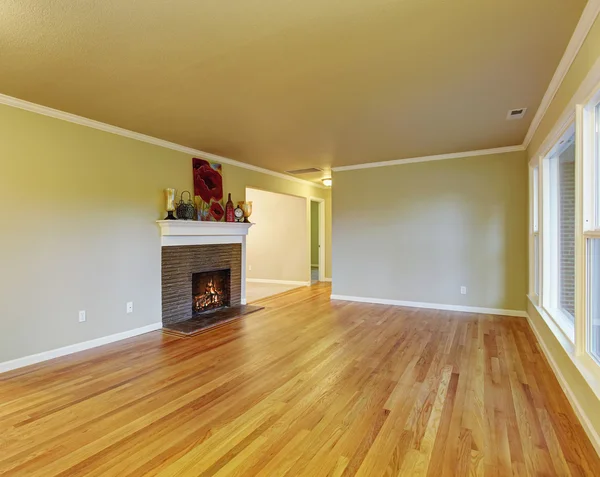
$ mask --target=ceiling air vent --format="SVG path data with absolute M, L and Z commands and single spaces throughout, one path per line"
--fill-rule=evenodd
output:
M 507 115 L 507 120 L 522 119 L 526 113 L 527 109 L 528 108 L 520 108 L 518 109 L 514 109 L 509 111 Z
M 285 171 L 286 173 L 294 175 L 298 175 L 323 172 L 322 171 L 322 169 L 316 168 L 305 168 L 307 169 L 302 169 Z

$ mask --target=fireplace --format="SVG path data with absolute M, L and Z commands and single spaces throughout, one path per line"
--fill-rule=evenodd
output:
M 192 275 L 192 313 L 195 314 L 230 306 L 230 277 L 231 273 L 230 269 L 223 269 L 214 271 L 194 273 Z
M 163 325 L 168 325 L 188 320 L 204 311 L 216 311 L 218 307 L 233 307 L 241 305 L 242 276 L 242 249 L 240 244 L 206 244 L 204 245 L 167 246 L 162 247 L 162 309 Z M 215 287 L 218 296 L 211 295 L 213 299 L 195 300 L 196 295 L 202 296 L 211 292 L 206 289 Z M 208 286 L 211 276 L 213 280 L 212 286 Z M 222 274 L 228 275 L 223 278 Z
M 260 310 L 259 306 L 245 305 L 245 246 L 247 233 L 252 224 L 248 223 L 229 223 L 171 220 L 158 221 L 161 231 L 161 283 L 163 332 L 181 337 L 189 337 L 237 319 Z

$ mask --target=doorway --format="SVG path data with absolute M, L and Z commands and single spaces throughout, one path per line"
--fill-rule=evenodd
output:
M 325 217 L 325 211 L 324 209 L 325 203 L 324 199 L 311 197 L 309 201 L 310 207 L 310 269 L 311 285 L 324 280 L 325 273 L 324 266 Z
M 308 248 L 310 247 L 310 228 L 308 216 L 308 202 L 307 198 L 252 188 L 246 188 L 246 200 L 253 202 L 251 221 L 255 224 L 250 228 L 246 240 L 246 298 L 248 303 L 259 301 L 274 295 L 289 291 L 300 286 L 309 286 L 311 282 L 307 266 L 309 262 Z

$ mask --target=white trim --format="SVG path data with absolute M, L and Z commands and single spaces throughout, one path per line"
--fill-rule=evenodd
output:
M 576 104 L 587 104 L 599 86 L 600 82 L 600 58 L 598 58 L 577 90 L 550 132 L 543 141 L 536 152 L 531 155 L 530 165 L 536 165 L 542 157 L 546 156 L 554 146 L 558 140 L 564 133 L 571 123 L 575 122 L 576 108 Z
M 30 102 L 6 95 L 0 93 L 0 103 L 9 106 L 21 109 L 62 120 L 147 143 L 188 154 L 195 157 L 202 158 L 212 162 L 226 164 L 262 173 L 283 179 L 322 189 L 329 189 L 326 186 L 313 182 L 245 163 L 236 160 L 202 151 L 129 130 L 97 121 L 73 114 Z
M 321 280 L 318 281 L 327 282 L 332 282 L 332 278 L 329 277 L 325 277 Z
M 579 21 L 562 58 L 554 74 L 528 130 L 523 143 L 523 147 L 527 148 L 545 115 L 564 79 L 577 55 L 597 17 L 600 12 L 600 0 L 589 0 L 583 11 Z
M 551 367 L 561 387 L 580 422 L 596 451 L 600 456 L 600 437 L 581 406 L 576 396 L 576 393 L 571 389 L 560 368 L 555 361 L 540 333 L 528 314 L 526 316 L 530 326 L 534 333 L 542 351 Z M 573 361 L 572 354 L 566 350 L 565 351 Z
M 150 332 L 158 330 L 162 328 L 162 322 L 160 322 L 142 327 L 79 343 L 48 351 L 32 355 L 1 363 L 0 364 L 0 373 L 9 371 L 71 354 L 90 349 L 115 342 Z
M 337 167 L 331 168 L 334 172 L 442 160 L 521 151 L 526 150 L 539 126 L 587 36 L 597 17 L 600 12 L 600 0 L 589 0 L 583 11 L 575 30 L 536 113 L 524 140 L 523 144 L 489 149 L 418 157 Z M 226 164 L 262 173 L 283 179 L 327 190 L 329 187 L 289 175 L 245 163 L 232 159 L 181 145 L 73 114 L 6 95 L 0 93 L 0 103 L 9 106 L 115 134 L 169 149 L 181 152 L 213 162 Z
M 586 320 L 587 314 L 585 298 L 586 296 L 586 288 L 587 250 L 585 246 L 583 210 L 584 206 L 584 158 L 583 154 L 584 138 L 583 105 L 576 105 L 575 154 L 575 251 L 575 287 L 574 320 L 573 324 L 574 328 L 574 340 L 576 355 L 581 356 L 586 352 Z
M 338 172 L 352 170 L 364 169 L 399 165 L 424 162 L 444 160 L 478 156 L 498 154 L 514 152 L 525 151 L 525 147 L 522 145 L 516 145 L 514 146 L 502 147 L 490 149 L 470 151 L 435 155 L 409 158 L 378 162 L 357 164 L 355 165 L 333 167 L 331 171 Z
M 210 244 L 237 243 L 243 243 L 243 241 L 253 223 L 236 223 L 170 220 L 159 220 L 156 221 L 160 228 L 161 236 L 161 246 L 168 246 L 197 245 Z
M 311 286 L 311 281 L 299 281 L 279 280 L 265 279 L 251 278 L 247 278 L 245 282 L 252 283 L 262 283 L 275 284 L 288 285 L 307 286 Z
M 505 316 L 526 317 L 528 313 L 518 310 L 509 310 L 488 308 L 467 306 L 452 305 L 406 301 L 395 300 L 366 297 L 362 297 L 339 295 L 332 294 L 330 298 L 334 300 L 348 301 L 364 303 L 379 304 L 408 307 L 431 309 L 472 313 L 488 314 Z

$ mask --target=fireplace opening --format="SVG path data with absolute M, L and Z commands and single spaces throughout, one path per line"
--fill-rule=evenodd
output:
M 230 269 L 224 269 L 215 271 L 195 273 L 192 274 L 192 312 L 195 314 L 230 306 Z

